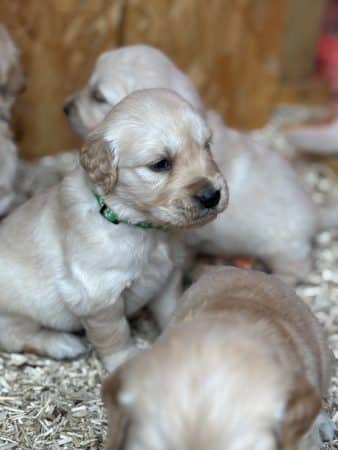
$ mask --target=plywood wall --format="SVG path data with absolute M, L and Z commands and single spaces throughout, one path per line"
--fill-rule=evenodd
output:
M 15 124 L 24 156 L 29 157 L 58 151 L 76 146 L 80 143 L 68 128 L 62 109 L 63 99 L 84 83 L 98 54 L 107 48 L 122 44 L 149 43 L 158 46 L 168 53 L 178 65 L 192 76 L 207 103 L 221 112 L 230 124 L 247 128 L 264 124 L 272 107 L 278 89 L 280 68 L 280 56 L 285 0 L 156 0 L 0 0 L 0 20 L 6 24 L 22 50 L 23 62 L 27 77 L 28 89 L 18 102 L 15 114 Z
M 282 74 L 283 79 L 290 82 L 301 82 L 305 79 L 311 77 L 314 69 L 314 56 L 323 23 L 325 9 L 327 5 L 327 0 L 286 0 L 287 13 L 285 24 L 285 36 L 282 53 L 282 63 L 283 67 Z M 301 33 L 300 30 L 300 23 L 301 25 Z

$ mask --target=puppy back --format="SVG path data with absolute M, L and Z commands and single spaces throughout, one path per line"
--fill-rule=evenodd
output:
M 260 272 L 229 267 L 212 267 L 205 272 L 198 281 L 189 288 L 182 298 L 171 325 L 194 319 L 205 314 L 219 318 L 240 315 L 256 322 L 263 320 L 276 332 L 286 344 L 291 345 L 299 360 L 302 360 L 305 369 L 309 368 L 311 373 L 316 372 L 317 386 L 324 396 L 327 391 L 331 374 L 332 360 L 332 354 L 329 349 L 325 332 L 310 309 L 296 294 L 293 289 L 282 282 L 277 277 Z

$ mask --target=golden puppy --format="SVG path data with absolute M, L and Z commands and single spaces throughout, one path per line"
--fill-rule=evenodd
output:
M 332 428 L 321 413 L 321 397 L 326 395 L 330 378 L 330 353 L 323 331 L 308 307 L 286 286 L 276 278 L 262 273 L 230 268 L 212 268 L 184 294 L 172 323 L 154 346 L 130 361 L 103 384 L 103 396 L 109 416 L 108 450 L 318 450 L 321 442 L 319 427 L 322 420 L 327 435 L 332 434 Z
M 220 116 L 213 111 L 206 111 L 206 119 L 213 135 L 211 150 L 214 158 L 228 183 L 231 196 L 229 207 L 226 214 L 220 214 L 216 220 L 204 227 L 187 231 L 186 242 L 194 252 L 206 253 L 216 256 L 247 254 L 261 259 L 270 270 L 291 283 L 304 279 L 310 271 L 312 262 L 311 257 L 312 240 L 319 231 L 338 226 L 338 208 L 334 206 L 319 208 L 306 191 L 300 179 L 289 163 L 280 156 L 245 133 L 240 133 L 226 126 Z M 67 99 L 64 106 L 70 125 L 75 132 L 84 137 L 103 119 L 113 106 L 125 96 L 136 90 L 152 87 L 173 89 L 189 102 L 197 109 L 203 111 L 203 104 L 191 80 L 164 54 L 156 48 L 144 45 L 132 45 L 111 50 L 100 55 L 84 88 Z
M 127 97 L 115 107 L 103 122 L 90 136 L 80 155 L 82 167 L 78 167 L 57 185 L 34 197 L 12 213 L 0 224 L 0 347 L 8 351 L 30 351 L 58 358 L 75 357 L 85 350 L 81 339 L 70 333 L 85 327 L 88 338 L 99 353 L 108 369 L 112 370 L 136 350 L 131 338 L 127 318 L 151 300 L 162 300 L 160 308 L 154 307 L 162 323 L 175 309 L 179 264 L 176 248 L 180 245 L 172 231 L 205 223 L 213 219 L 227 204 L 227 192 L 225 182 L 211 156 L 209 149 L 210 132 L 201 115 L 179 96 L 168 90 L 154 89 L 137 92 Z

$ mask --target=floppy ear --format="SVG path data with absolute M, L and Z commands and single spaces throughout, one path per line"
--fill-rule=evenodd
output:
M 121 450 L 127 430 L 128 424 L 127 416 L 121 405 L 119 404 L 118 397 L 122 382 L 122 368 L 118 369 L 103 382 L 101 393 L 107 411 L 108 421 L 108 432 L 105 450 Z
M 81 150 L 80 155 L 80 161 L 83 168 L 85 169 L 93 183 L 101 188 L 103 194 L 108 195 L 112 193 L 117 179 L 117 158 L 111 146 L 112 145 L 103 139 L 98 137 L 90 138 Z
M 298 446 L 301 439 L 310 428 L 321 409 L 321 400 L 313 385 L 304 377 L 299 376 L 296 379 L 293 387 L 291 391 L 285 412 L 285 417 L 282 429 L 282 436 L 283 450 L 298 450 Z

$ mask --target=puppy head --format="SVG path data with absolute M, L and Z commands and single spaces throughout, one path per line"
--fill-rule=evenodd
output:
M 108 413 L 108 450 L 298 450 L 303 435 L 308 430 L 319 410 L 320 403 L 314 390 L 305 378 L 299 378 L 289 385 L 280 371 L 274 371 L 259 358 L 252 358 L 252 351 L 238 354 L 235 349 L 225 351 L 226 343 L 220 352 L 215 348 L 219 343 L 213 342 L 204 334 L 205 341 L 198 340 L 187 342 L 185 334 L 179 335 L 164 347 L 160 343 L 129 362 L 127 366 L 109 377 L 103 386 L 103 397 Z M 249 365 L 243 359 L 248 357 Z M 194 322 L 193 327 L 200 326 Z
M 107 205 L 116 210 L 123 205 L 122 216 L 128 210 L 129 217 L 163 226 L 184 227 L 206 223 L 211 220 L 226 207 L 228 196 L 226 184 L 213 160 L 210 151 L 210 131 L 198 112 L 173 91 L 158 89 L 151 89 L 133 93 L 113 108 L 101 125 L 91 134 L 81 153 L 81 163 L 100 194 L 104 195 Z
M 19 53 L 15 45 L 5 27 L 0 24 L 0 52 L 1 56 L 0 61 L 0 113 L 1 117 L 7 120 L 10 118 L 10 111 L 14 101 L 17 96 L 24 88 L 24 78 L 19 58 Z
M 204 110 L 198 94 L 189 78 L 185 75 L 158 49 L 144 45 L 135 45 L 112 50 L 102 54 L 98 59 L 88 82 L 82 90 L 66 99 L 64 106 L 64 110 L 68 118 L 70 125 L 75 132 L 84 137 L 103 120 L 112 107 L 122 100 L 127 95 L 137 90 L 152 88 L 165 88 L 173 90 L 178 93 L 200 111 Z

